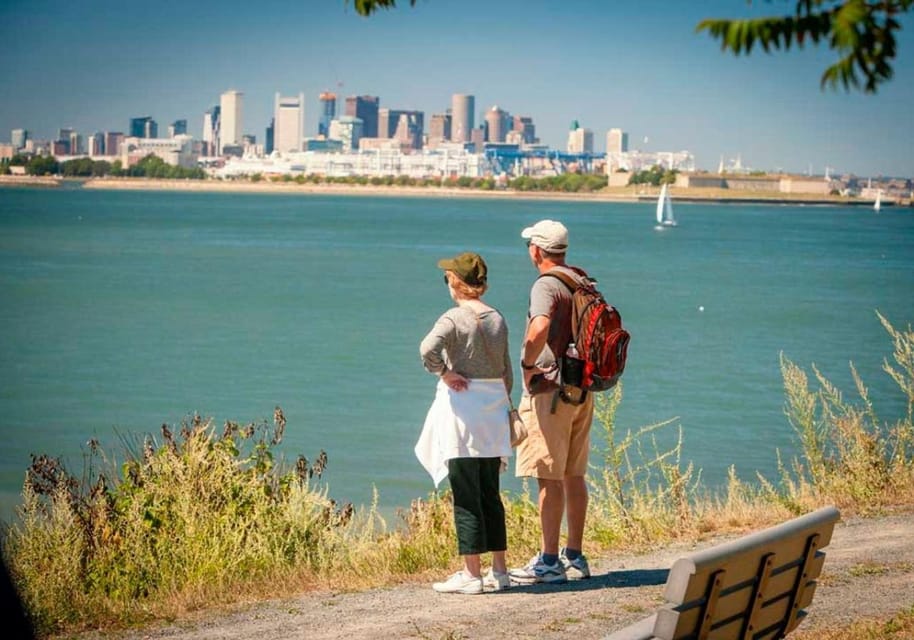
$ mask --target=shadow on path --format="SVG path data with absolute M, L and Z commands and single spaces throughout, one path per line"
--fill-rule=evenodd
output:
M 574 592 L 611 588 L 632 588 L 663 585 L 666 581 L 669 573 L 669 569 L 639 569 L 633 570 L 612 571 L 605 574 L 593 575 L 588 579 L 570 581 L 564 584 L 540 584 L 522 585 L 514 584 L 507 593 L 514 592 L 539 593 Z

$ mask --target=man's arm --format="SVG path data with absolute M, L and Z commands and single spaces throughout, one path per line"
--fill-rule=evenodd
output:
M 536 360 L 546 346 L 551 320 L 550 316 L 539 315 L 531 319 L 524 338 L 521 366 L 525 388 L 529 389 L 530 378 L 534 375 L 544 371 L 536 366 Z

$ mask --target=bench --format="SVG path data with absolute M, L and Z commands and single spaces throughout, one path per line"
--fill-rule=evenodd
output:
M 830 542 L 833 529 L 841 514 L 833 507 L 826 507 L 771 528 L 678 559 L 671 568 L 664 591 L 665 604 L 653 615 L 608 636 L 604 640 L 726 640 L 730 639 L 773 640 L 782 638 L 794 630 L 805 616 L 816 589 L 816 579 L 821 573 L 825 554 L 820 550 Z

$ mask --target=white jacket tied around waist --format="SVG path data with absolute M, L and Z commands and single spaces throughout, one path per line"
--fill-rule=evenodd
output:
M 418 460 L 431 476 L 436 486 L 448 475 L 447 461 L 454 458 L 481 458 L 506 457 L 512 455 L 508 417 L 509 402 L 503 379 L 471 379 L 466 390 L 458 392 L 452 390 L 440 379 L 437 385 L 435 398 L 429 410 L 415 450 Z

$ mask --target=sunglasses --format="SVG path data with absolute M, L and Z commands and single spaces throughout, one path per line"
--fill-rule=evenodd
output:
M 449 285 L 449 283 L 448 279 L 446 275 L 444 275 L 443 278 L 444 283 L 447 285 Z

